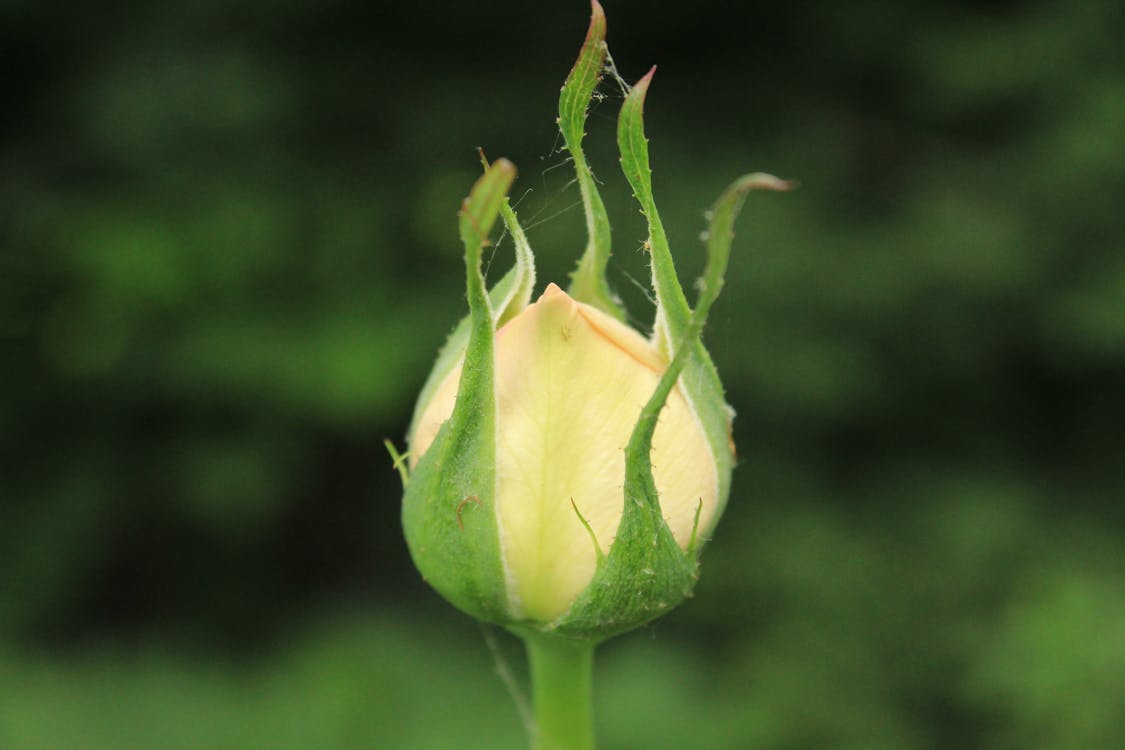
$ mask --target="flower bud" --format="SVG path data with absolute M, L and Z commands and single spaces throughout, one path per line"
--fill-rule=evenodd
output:
M 552 283 L 540 298 L 497 331 L 495 344 L 496 442 L 494 503 L 509 611 L 514 619 L 548 623 L 563 615 L 593 577 L 599 558 L 612 546 L 622 515 L 626 446 L 642 410 L 669 364 L 667 358 L 640 334 L 590 305 L 578 303 Z M 651 464 L 663 516 L 679 547 L 686 552 L 698 528 L 709 529 L 718 506 L 718 470 L 701 427 L 679 386 L 669 396 L 653 438 Z M 449 373 L 422 412 L 408 449 L 413 459 L 423 455 L 453 411 L 462 369 L 460 364 Z M 462 515 L 476 510 L 464 505 Z
M 729 186 L 708 214 L 707 261 L 694 310 L 685 298 L 652 195 L 642 109 L 652 70 L 628 92 L 617 124 L 622 167 L 648 223 L 656 317 L 651 340 L 631 328 L 604 277 L 609 253 L 609 223 L 581 145 L 586 110 L 605 61 L 604 18 L 596 1 L 590 31 L 560 97 L 560 129 L 575 166 L 590 238 L 566 292 L 551 283 L 536 302 L 529 303 L 535 280 L 533 253 L 506 196 L 516 169 L 504 159 L 487 166 L 458 215 L 465 254 L 469 315 L 454 329 L 420 395 L 408 437 L 408 459 L 393 453 L 404 479 L 403 525 L 410 552 L 423 577 L 451 603 L 477 618 L 517 629 L 532 629 L 595 642 L 657 618 L 689 595 L 696 579 L 699 552 L 726 505 L 734 459 L 730 410 L 713 364 L 700 339 L 707 314 L 722 285 L 737 213 L 749 189 L 787 189 L 789 184 L 764 174 L 747 175 Z M 494 222 L 502 217 L 515 249 L 516 265 L 489 291 L 481 271 L 481 255 Z

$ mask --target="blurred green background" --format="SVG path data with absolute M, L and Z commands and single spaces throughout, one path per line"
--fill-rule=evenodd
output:
M 465 307 L 454 211 L 477 173 L 476 145 L 521 167 L 515 194 L 545 281 L 563 279 L 585 243 L 577 195 L 554 132 L 557 93 L 584 35 L 589 8 L 581 1 L 422 4 L 244 0 L 54 4 L 0 2 L 0 505 L 0 749 L 523 748 L 523 731 L 478 626 L 437 599 L 413 570 L 399 530 L 400 486 L 381 441 L 401 437 L 434 353 Z M 599 653 L 597 700 L 601 746 L 610 749 L 989 748 L 1116 750 L 1125 746 L 1125 212 L 1125 59 L 1117 1 L 682 3 L 607 0 L 610 48 L 628 80 L 660 63 L 647 108 L 657 196 L 685 282 L 700 271 L 702 212 L 732 177 L 758 169 L 803 181 L 796 194 L 751 196 L 707 339 L 734 404 L 741 463 L 695 599 L 651 627 L 607 644 Z M 642 221 L 617 170 L 612 131 L 621 95 L 611 83 L 590 117 L 589 153 L 616 227 L 612 277 L 640 326 L 648 325 Z M 499 245 L 492 274 L 510 263 L 510 244 Z M 518 662 L 518 646 L 502 638 L 499 649 Z

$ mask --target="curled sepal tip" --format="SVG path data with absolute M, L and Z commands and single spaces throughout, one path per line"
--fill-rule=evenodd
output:
M 697 305 L 696 316 L 702 303 L 709 298 L 708 290 L 714 287 L 714 298 L 718 295 L 724 280 L 726 268 L 734 235 L 733 227 L 749 192 L 759 190 L 785 192 L 797 188 L 797 181 L 784 180 L 769 174 L 759 172 L 745 175 L 732 182 L 720 195 L 708 212 L 709 225 L 704 235 L 707 246 L 708 263 L 699 282 L 702 287 L 700 301 Z
M 502 326 L 529 305 L 536 277 L 533 253 L 525 233 L 511 204 L 510 198 L 506 195 L 499 209 L 507 232 L 511 236 L 515 251 L 515 265 L 496 285 L 490 292 L 490 298 L 493 308 L 493 317 L 497 327 Z M 491 167 L 482 149 L 477 149 L 483 167 L 486 172 Z
M 528 305 L 535 281 L 534 257 L 526 236 L 506 195 L 498 208 L 515 247 L 515 264 L 495 285 L 489 292 L 488 297 L 494 323 L 497 327 L 508 321 Z M 470 317 L 466 316 L 455 327 L 440 352 L 418 398 L 407 435 L 408 443 L 412 442 L 417 432 L 419 419 L 441 383 L 461 360 L 469 340 Z M 515 178 L 515 167 L 508 160 L 500 160 L 494 165 L 489 164 L 480 151 L 481 161 L 487 175 L 493 166 L 497 167 L 493 180 L 499 176 Z M 463 215 L 462 220 L 471 218 Z

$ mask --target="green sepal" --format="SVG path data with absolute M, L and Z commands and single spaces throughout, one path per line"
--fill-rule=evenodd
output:
M 511 205 L 509 197 L 505 196 L 499 210 L 506 230 L 512 239 L 515 250 L 515 266 L 501 279 L 490 293 L 490 298 L 497 313 L 493 315 L 497 329 L 513 318 L 528 306 L 535 285 L 536 275 L 534 256 L 524 231 Z M 490 166 L 481 150 L 480 154 L 482 165 L 486 172 Z
M 654 66 L 631 90 L 622 106 L 618 122 L 618 140 L 622 168 L 648 224 L 652 274 L 657 306 L 654 328 L 654 344 L 669 357 L 679 353 L 674 350 L 682 341 L 689 348 L 680 384 L 685 397 L 704 429 L 717 470 L 719 504 L 710 526 L 717 522 L 729 497 L 730 479 L 735 457 L 731 434 L 733 410 L 727 405 L 718 373 L 700 338 L 687 335 L 692 313 L 678 278 L 667 238 L 653 196 L 647 139 L 644 132 L 643 111 L 646 94 L 655 71 Z M 739 178 L 727 188 L 711 210 L 707 244 L 709 258 L 728 255 L 733 234 L 732 227 L 747 191 L 754 189 L 787 190 L 793 185 L 768 175 L 756 174 Z M 704 541 L 709 535 L 711 528 L 699 530 Z M 721 285 L 721 277 L 714 281 Z
M 591 582 L 562 617 L 547 628 L 566 637 L 584 640 L 600 641 L 631 630 L 664 614 L 690 596 L 695 583 L 697 566 L 695 559 L 682 551 L 663 518 L 652 474 L 650 458 L 652 436 L 661 410 L 676 381 L 676 373 L 682 366 L 669 370 L 644 408 L 627 446 L 624 491 L 624 511 L 612 547 L 599 563 Z
M 528 306 L 535 282 L 536 274 L 533 252 L 506 195 L 499 209 L 508 233 L 512 238 L 515 251 L 515 264 L 490 290 L 489 297 L 494 325 L 497 329 Z M 468 342 L 471 316 L 467 315 L 456 326 L 441 349 L 416 402 L 410 426 L 407 433 L 407 444 L 411 445 L 418 422 L 433 396 L 445 379 L 461 360 Z M 481 160 L 486 171 L 490 168 L 482 153 Z
M 699 286 L 699 298 L 695 310 L 690 312 L 675 356 L 642 410 L 626 448 L 623 516 L 610 552 L 601 560 L 591 582 L 560 621 L 552 625 L 556 631 L 570 637 L 599 640 L 630 630 L 663 614 L 690 596 L 697 577 L 698 546 L 695 531 L 688 552 L 681 549 L 664 519 L 651 465 L 652 442 L 661 411 L 681 375 L 693 358 L 694 344 L 699 341 L 711 307 L 721 290 L 729 257 L 730 239 L 708 243 L 708 261 Z M 733 221 L 733 203 L 720 200 L 721 222 Z
M 571 276 L 568 293 L 574 299 L 591 305 L 621 321 L 626 317 L 619 300 L 608 285 L 606 270 L 611 251 L 611 228 L 607 212 L 582 147 L 589 104 L 602 74 L 607 54 L 605 42 L 606 20 L 602 7 L 597 0 L 591 0 L 592 12 L 587 35 L 578 57 L 560 92 L 558 125 L 566 147 L 572 157 L 584 210 L 587 238 L 586 248 Z
M 402 515 L 405 538 L 416 566 L 430 585 L 455 606 L 473 616 L 490 622 L 507 622 L 509 614 L 495 505 L 496 406 L 494 349 L 495 323 L 481 268 L 481 255 L 517 171 L 509 161 L 501 159 L 494 163 L 476 183 L 460 210 L 460 231 L 465 250 L 467 298 L 469 302 L 468 337 L 456 404 L 450 419 L 443 424 L 431 445 L 415 466 L 405 490 Z
M 664 321 L 665 350 L 673 353 L 672 361 L 642 411 L 626 449 L 623 515 L 610 551 L 599 562 L 594 577 L 565 615 L 547 628 L 564 637 L 597 641 L 631 630 L 667 612 L 690 596 L 698 574 L 698 556 L 709 529 L 694 528 L 687 551 L 681 550 L 663 516 L 651 466 L 652 441 L 661 411 L 678 381 L 703 424 L 720 474 L 720 503 L 726 501 L 733 458 L 729 445 L 730 412 L 724 401 L 716 370 L 700 340 L 709 312 L 723 285 L 733 237 L 733 226 L 748 192 L 755 189 L 788 190 L 793 184 L 759 172 L 736 179 L 720 196 L 709 213 L 710 224 L 706 233 L 707 265 L 698 283 L 699 297 L 694 311 L 690 309 L 677 277 L 652 194 L 647 145 L 643 130 L 643 101 L 653 70 L 633 88 L 623 108 L 618 132 L 623 168 L 648 221 L 653 252 L 654 281 L 660 306 L 673 308 Z

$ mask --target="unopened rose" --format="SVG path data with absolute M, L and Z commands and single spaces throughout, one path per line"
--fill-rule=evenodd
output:
M 577 302 L 551 283 L 541 297 L 496 332 L 496 515 L 508 605 L 513 619 L 549 622 L 563 615 L 593 576 L 600 554 L 611 549 L 622 514 L 625 470 L 625 448 L 642 409 L 669 363 L 666 357 L 636 331 L 590 305 Z M 651 462 L 662 513 L 679 546 L 686 551 L 694 531 L 709 529 L 719 500 L 717 469 L 699 421 L 679 386 L 668 397 L 653 439 Z M 460 364 L 448 374 L 423 411 L 409 447 L 413 462 L 423 455 L 453 410 L 461 374 Z M 462 516 L 477 511 L 470 503 L 461 507 Z

